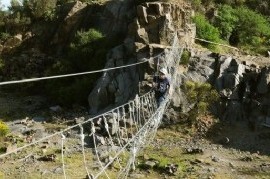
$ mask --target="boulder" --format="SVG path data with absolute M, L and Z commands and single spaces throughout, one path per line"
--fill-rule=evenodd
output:
M 207 82 L 209 82 L 213 80 L 214 69 L 210 68 L 213 66 L 214 60 L 214 59 L 207 55 L 206 57 L 198 59 L 199 58 L 191 58 L 190 61 L 190 65 L 187 72 L 185 73 L 184 74 L 184 81 L 189 80 L 202 83 Z
M 261 71 L 261 73 L 258 84 L 257 89 L 258 93 L 262 94 L 266 94 L 269 90 L 268 86 L 269 88 L 270 76 L 270 68 L 264 67 Z
M 8 47 L 12 48 L 17 46 L 21 44 L 22 42 L 22 35 L 20 34 L 18 34 L 6 40 L 5 44 L 4 45 L 5 48 Z

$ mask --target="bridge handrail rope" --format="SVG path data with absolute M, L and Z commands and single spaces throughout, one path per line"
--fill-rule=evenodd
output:
M 238 51 L 240 51 L 240 49 L 239 48 L 228 45 L 215 42 L 204 39 L 199 38 L 195 37 L 194 38 L 194 39 L 200 41 L 213 44 L 226 47 L 234 49 Z
M 31 143 L 15 149 L 11 151 L 4 154 L 0 155 L 0 159 L 4 157 L 13 153 L 15 153 L 21 151 L 23 149 L 31 146 L 41 142 L 47 139 L 51 138 L 55 136 L 60 135 L 62 136 L 63 133 L 69 130 L 73 129 L 82 125 L 90 122 L 94 119 L 99 118 L 117 109 L 125 106 L 128 105 L 134 101 L 130 101 L 126 103 L 122 105 L 121 105 L 109 110 L 109 111 L 103 113 L 96 116 L 92 117 L 87 120 L 84 121 L 80 123 L 66 128 L 58 132 L 55 132 L 55 133 L 44 137 Z M 144 94 L 139 97 L 142 98 L 147 96 L 153 91 L 150 91 Z
M 104 72 L 118 69 L 125 68 L 142 64 L 148 62 L 152 59 L 158 58 L 159 57 L 165 53 L 163 52 L 155 56 L 148 59 L 144 58 L 140 59 L 139 62 L 134 63 L 120 66 L 107 68 L 102 69 L 98 70 L 84 72 L 76 73 L 67 74 L 63 75 L 59 75 L 43 77 L 34 78 L 18 80 L 8 81 L 4 82 L 0 82 L 0 86 L 4 85 L 13 84 L 23 83 L 30 82 L 45 80 L 50 79 L 64 78 L 65 77 L 77 76 L 89 74 Z
M 151 60 L 149 59 L 154 59 L 159 57 L 163 55 L 165 53 L 163 52 L 161 53 L 148 59 L 143 58 L 141 61 L 134 63 L 126 65 L 124 65 L 116 67 L 106 68 L 98 70 L 84 72 L 67 74 L 63 75 L 59 75 L 44 77 L 33 78 L 20 80 L 16 80 L 3 82 L 0 82 L 0 86 L 4 85 L 13 84 L 23 83 L 30 82 L 45 80 L 50 79 L 54 79 L 67 77 L 84 75 L 89 74 L 104 72 L 122 68 L 125 68 L 138 65 L 144 63 L 148 62 Z M 203 39 L 195 37 L 193 38 L 196 40 L 198 40 L 204 42 L 215 44 L 221 46 L 223 46 L 234 49 L 239 51 L 239 49 L 235 47 L 224 44 L 218 43 Z M 159 60 L 158 58 L 158 64 L 156 65 L 159 65 Z
M 133 136 L 132 139 L 127 142 L 121 149 L 122 150 L 119 150 L 115 156 L 116 157 L 113 157 L 111 161 L 106 164 L 103 168 L 94 178 L 95 178 L 99 177 L 110 164 L 112 164 L 112 163 L 117 157 L 119 155 L 127 148 L 130 144 L 131 143 L 139 136 L 139 134 L 143 132 L 143 130 L 153 121 L 150 119 L 154 119 L 156 116 L 158 114 L 164 111 L 162 110 L 156 110 L 155 112 L 144 125 L 144 126 L 141 127 L 136 134 L 136 135 Z M 165 105 L 165 103 L 162 104 Z M 163 109 L 162 106 L 161 109 Z
M 61 134 L 61 157 L 62 167 L 63 171 L 64 179 L 68 179 L 67 178 L 65 170 L 65 166 L 64 153 L 64 143 L 66 138 L 64 134 L 62 132 Z

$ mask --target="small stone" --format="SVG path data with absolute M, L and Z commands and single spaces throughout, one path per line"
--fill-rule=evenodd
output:
M 63 172 L 62 168 L 60 167 L 59 167 L 55 169 L 54 172 L 54 173 L 58 174 L 62 174 Z
M 197 147 L 190 147 L 192 148 L 187 148 L 186 151 L 188 154 L 194 154 L 199 153 L 203 153 L 203 150 L 201 148 Z
M 214 156 L 211 157 L 212 161 L 217 162 L 221 161 L 220 160 L 220 159 Z
M 143 157 L 144 160 L 149 160 L 149 156 L 146 154 L 144 154 Z
M 171 174 L 175 174 L 177 172 L 178 168 L 178 164 L 167 164 L 165 167 L 165 168 L 167 172 L 167 173 Z
M 156 166 L 157 162 L 156 164 L 156 161 L 151 161 L 149 160 L 145 162 L 145 166 L 148 168 L 154 168 L 152 167 Z
M 205 162 L 201 159 L 195 159 L 195 162 L 199 163 L 203 163 Z
M 253 158 L 251 156 L 248 156 L 244 157 L 240 160 L 244 161 L 249 162 L 253 161 Z
M 215 172 L 215 168 L 211 167 L 212 168 L 208 168 L 207 171 L 213 173 Z
M 38 159 L 40 161 L 51 161 L 55 162 L 56 158 L 56 155 L 55 154 L 51 154 L 49 155 L 43 156 Z

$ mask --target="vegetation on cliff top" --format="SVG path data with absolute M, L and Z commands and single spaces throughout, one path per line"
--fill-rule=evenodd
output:
M 257 53 L 261 54 L 266 55 L 270 45 L 270 27 L 269 16 L 270 12 L 269 8 L 270 6 L 270 2 L 263 0 L 238 0 L 234 1 L 228 0 L 192 0 L 192 3 L 196 10 L 196 16 L 194 17 L 194 21 L 197 27 L 197 36 L 204 39 L 216 42 L 221 42 L 229 44 L 237 47 L 250 53 Z M 213 49 L 216 47 L 212 45 L 202 44 Z M 256 7 L 255 4 L 259 4 Z

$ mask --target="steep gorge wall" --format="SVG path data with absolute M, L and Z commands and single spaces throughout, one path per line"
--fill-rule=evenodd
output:
M 145 3 L 136 7 L 136 15 L 134 18 L 132 23 L 128 24 L 128 29 L 127 34 L 124 40 L 124 43 L 112 49 L 107 55 L 107 60 L 106 67 L 111 67 L 138 62 L 139 61 L 144 58 L 149 58 L 158 54 L 169 48 L 170 48 L 170 39 L 173 33 L 177 33 L 183 46 L 193 42 L 192 38 L 188 38 L 191 36 L 195 37 L 195 26 L 191 24 L 191 7 L 185 4 L 176 4 L 157 2 L 153 2 L 149 3 Z M 94 114 L 108 106 L 117 105 L 124 103 L 137 94 L 138 92 L 139 81 L 143 80 L 146 67 L 143 65 L 136 66 L 113 71 L 105 72 L 99 80 L 96 86 L 89 95 L 88 99 L 90 108 L 90 113 Z
M 195 42 L 191 37 L 195 37 L 195 27 L 191 22 L 191 18 L 192 10 L 190 6 L 180 1 L 176 3 L 158 2 L 147 2 L 139 5 L 135 5 L 133 0 L 126 0 L 124 1 L 107 1 L 102 4 L 94 3 L 88 4 L 78 1 L 64 5 L 61 9 L 59 17 L 56 22 L 52 23 L 49 27 L 40 28 L 40 33 L 30 28 L 30 31 L 13 37 L 0 46 L 0 51 L 11 51 L 17 48 L 23 49 L 19 54 L 15 54 L 8 61 L 7 69 L 8 73 L 12 72 L 10 76 L 27 78 L 33 76 L 44 76 L 46 69 L 66 53 L 65 49 L 69 46 L 77 31 L 93 28 L 99 30 L 106 37 L 118 36 L 122 43 L 110 50 L 107 55 L 105 68 L 118 66 L 138 62 L 144 58 L 150 58 L 170 48 L 172 34 L 177 33 L 182 46 L 184 47 Z M 102 74 L 101 78 L 97 81 L 96 85 L 89 95 L 88 99 L 91 113 L 94 114 L 107 107 L 124 103 L 135 96 L 138 92 L 139 84 L 145 77 L 145 72 L 152 74 L 157 62 L 153 59 L 147 64 L 107 72 Z M 18 68 L 14 68 L 15 62 L 20 64 Z M 30 68 L 20 68 L 28 64 L 30 64 Z M 9 80 L 8 76 L 4 74 L 4 80 Z M 45 39 L 44 43 L 39 38 Z M 19 46 L 25 45 L 25 49 Z
M 190 60 L 190 64 L 187 71 L 181 75 L 181 79 L 182 83 L 188 80 L 199 82 L 206 82 L 210 83 L 214 86 L 221 96 L 219 104 L 216 104 L 212 111 L 221 119 L 228 122 L 239 121 L 246 121 L 250 123 L 253 130 L 262 123 L 266 122 L 270 125 L 270 68 L 264 65 L 260 65 L 254 61 L 251 61 L 252 57 L 250 56 L 245 60 L 228 55 L 222 55 L 210 52 L 210 51 L 198 51 L 193 53 L 193 55 Z M 183 111 L 188 111 L 190 103 L 184 100 L 185 96 L 181 95 L 182 102 L 181 106 Z

